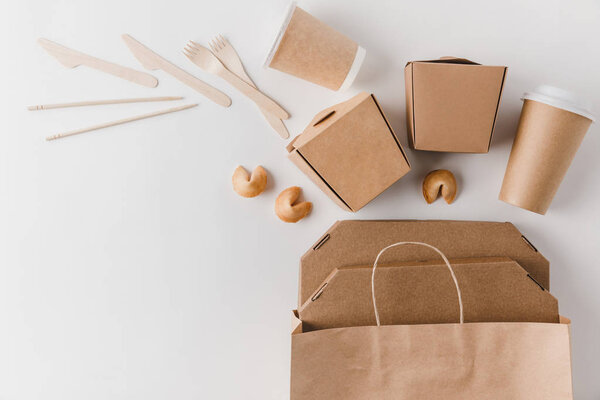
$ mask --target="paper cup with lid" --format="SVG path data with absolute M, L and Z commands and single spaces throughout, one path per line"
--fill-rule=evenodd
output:
M 327 25 L 299 7 L 293 2 L 289 7 L 284 21 L 273 44 L 265 62 L 265 66 L 287 73 L 333 90 L 343 90 L 350 87 L 359 71 L 367 51 L 351 39 Z
M 575 95 L 567 91 L 543 84 L 534 90 L 523 95 L 523 106 L 516 136 L 512 148 L 499 197 L 502 201 L 539 214 L 545 214 L 549 207 L 585 135 L 595 118 L 592 114 L 590 105 L 577 99 Z

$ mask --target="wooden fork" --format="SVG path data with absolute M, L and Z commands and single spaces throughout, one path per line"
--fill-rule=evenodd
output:
M 229 70 L 234 73 L 252 87 L 257 88 L 256 86 L 246 72 L 242 62 L 238 54 L 234 48 L 223 36 L 219 35 L 209 43 L 211 49 L 213 53 L 225 66 Z M 284 139 L 289 138 L 289 133 L 283 121 L 265 109 L 259 108 L 264 117 L 274 130 Z
M 256 89 L 245 82 L 235 74 L 228 70 L 210 50 L 196 43 L 190 41 L 184 50 L 184 54 L 195 64 L 204 70 L 219 76 L 224 79 L 241 92 L 251 99 L 260 107 L 267 110 L 271 113 L 280 118 L 285 119 L 289 118 L 289 114 L 284 109 L 271 99 Z

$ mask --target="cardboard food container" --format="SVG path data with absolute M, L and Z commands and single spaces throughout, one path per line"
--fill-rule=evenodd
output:
M 326 193 L 337 204 L 347 211 L 357 211 L 384 191 L 410 170 L 410 165 L 402 147 L 374 96 L 363 92 L 347 101 L 328 108 L 317 114 L 306 129 L 292 140 L 287 147 L 289 159 Z
M 265 67 L 270 67 L 333 90 L 343 90 L 351 86 L 360 68 L 367 52 L 355 42 L 297 6 L 295 2 L 290 5 L 283 23 L 274 42 L 265 62 Z
M 336 268 L 360 265 L 372 265 L 376 254 L 385 246 L 400 241 L 415 241 L 428 243 L 438 248 L 450 259 L 493 257 L 507 257 L 518 263 L 542 288 L 549 289 L 549 262 L 513 224 L 506 222 L 455 221 L 423 220 L 345 220 L 336 222 L 302 257 L 300 263 L 299 292 L 299 307 L 309 300 L 327 278 Z M 427 249 L 414 246 L 406 246 L 401 250 L 391 250 L 386 254 L 384 262 L 388 263 L 439 260 Z
M 559 323 L 558 300 L 531 278 L 527 272 L 516 262 L 506 257 L 487 257 L 450 260 L 461 290 L 464 307 L 464 322 L 538 322 Z M 453 323 L 457 319 L 456 289 L 444 261 L 414 261 L 379 265 L 375 283 L 377 290 L 377 306 L 387 325 L 432 324 Z M 376 325 L 371 291 L 372 265 L 338 267 L 322 282 L 320 286 L 298 310 L 299 317 L 303 322 L 305 331 L 345 327 Z
M 517 132 L 510 155 L 499 198 L 505 202 L 542 215 L 546 213 L 586 133 L 594 120 L 594 116 L 590 112 L 590 105 L 580 101 L 572 93 L 547 85 L 543 85 L 523 95 L 524 102 Z
M 437 60 L 408 62 L 405 69 L 406 113 L 409 143 L 413 149 L 444 152 L 485 153 L 489 151 L 507 70 L 506 66 L 485 66 L 462 58 L 444 57 Z

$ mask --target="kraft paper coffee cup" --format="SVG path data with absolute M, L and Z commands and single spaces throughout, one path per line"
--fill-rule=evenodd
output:
M 292 3 L 289 8 L 284 22 L 270 51 L 265 62 L 265 66 L 290 74 L 333 90 L 343 90 L 350 87 L 359 71 L 366 53 L 365 49 L 349 38 L 327 25 Z
M 499 199 L 510 204 L 541 214 L 545 214 L 585 135 L 594 119 L 590 111 L 590 106 L 577 100 L 573 94 L 564 90 L 545 85 L 537 88 L 534 92 L 526 93 L 522 98 L 524 102 L 516 136 L 509 159 L 500 194 Z

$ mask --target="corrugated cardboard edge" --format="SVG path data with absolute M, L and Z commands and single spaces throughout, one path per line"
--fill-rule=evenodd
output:
M 408 62 L 405 67 L 405 85 L 406 107 L 407 134 L 409 145 L 414 150 L 441 152 L 444 151 L 428 150 L 417 148 L 414 109 L 414 94 L 413 71 L 413 63 L 450 63 L 449 60 L 464 61 L 457 64 L 474 65 L 482 65 L 471 60 L 455 57 L 442 57 L 436 60 L 414 61 Z M 483 154 L 489 152 L 494 131 L 505 82 L 508 67 L 504 66 L 495 66 L 504 68 L 498 99 L 493 121 L 487 149 Z M 467 152 L 469 153 L 482 154 L 477 152 Z
M 310 163 L 296 148 L 294 144 L 304 132 L 295 137 L 285 148 L 289 153 L 288 158 L 303 172 L 324 192 L 339 206 L 344 210 L 354 212 L 359 211 L 351 208 L 343 199 L 327 182 Z M 373 100 L 385 122 L 389 131 L 408 166 L 407 174 L 410 170 L 411 166 L 407 156 L 398 138 L 390 124 L 374 94 L 369 94 Z M 316 114 L 309 125 L 305 130 L 309 127 L 315 125 L 327 117 L 333 114 L 336 106 L 332 106 Z M 338 104 L 343 104 L 344 102 Z

